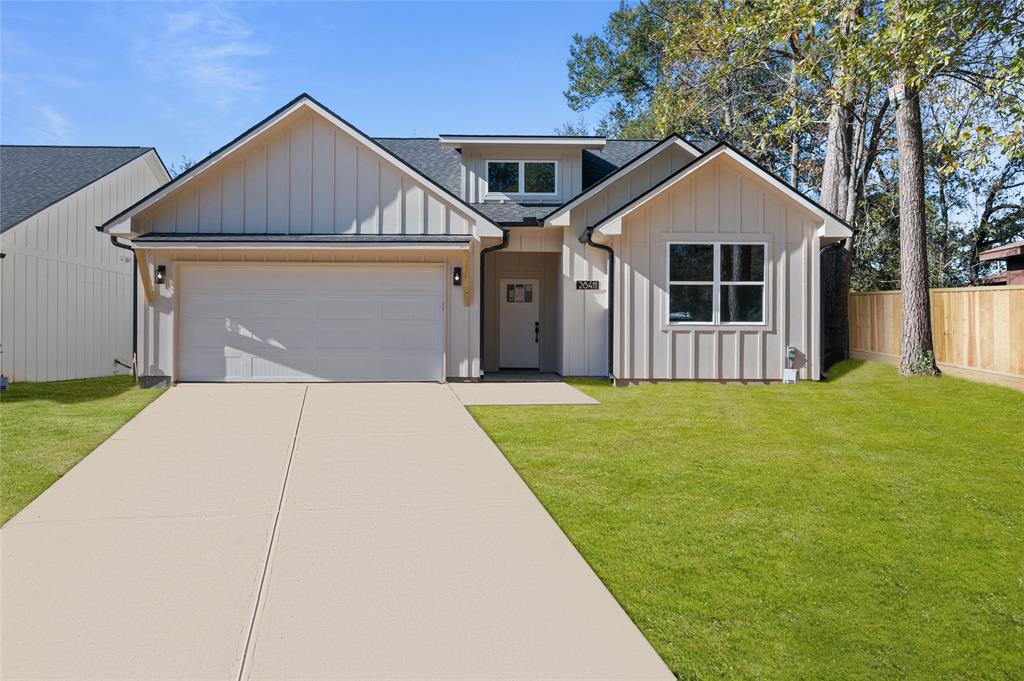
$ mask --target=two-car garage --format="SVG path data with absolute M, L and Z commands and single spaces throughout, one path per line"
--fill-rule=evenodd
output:
M 178 380 L 244 382 L 305 381 L 444 381 L 445 332 L 444 265 L 434 264 L 328 264 L 206 263 L 178 263 L 179 293 L 176 297 Z

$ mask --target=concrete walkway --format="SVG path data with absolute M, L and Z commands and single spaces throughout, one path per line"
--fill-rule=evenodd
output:
M 447 386 L 432 384 L 319 384 L 315 385 L 181 385 L 167 392 L 0 530 L 2 558 L 2 678 L 209 679 L 353 678 L 596 679 L 672 679 L 671 673 Z
M 532 405 L 566 405 L 599 404 L 599 402 L 574 387 L 559 381 L 500 381 L 486 382 L 454 383 L 448 385 L 463 405 L 525 406 Z

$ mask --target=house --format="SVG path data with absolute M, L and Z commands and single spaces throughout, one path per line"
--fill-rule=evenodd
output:
M 633 381 L 654 379 L 777 380 L 791 361 L 804 379 L 820 376 L 819 248 L 852 233 L 843 222 L 726 144 L 694 144 L 674 135 L 659 141 L 619 141 L 596 137 L 442 135 L 427 139 L 373 139 L 304 93 L 205 159 L 101 226 L 134 248 L 141 273 L 138 350 L 140 379 L 146 385 L 183 381 L 305 381 L 472 380 L 501 369 L 523 369 Z
M 1005 271 L 979 278 L 979 285 L 1024 285 L 1024 240 L 1019 240 L 978 253 L 979 262 L 993 262 L 1004 261 L 1006 266 Z
M 93 229 L 169 180 L 167 171 L 154 149 L 147 147 L 108 147 L 4 145 L 0 147 L 0 374 L 14 381 L 54 381 L 107 375 L 129 371 L 131 358 L 133 266 L 131 251 L 116 248 L 109 238 Z

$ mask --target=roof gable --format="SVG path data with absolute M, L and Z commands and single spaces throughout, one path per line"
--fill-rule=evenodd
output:
M 697 172 L 718 158 L 726 157 L 751 172 L 777 191 L 785 195 L 809 212 L 822 220 L 826 236 L 840 238 L 852 236 L 852 231 L 846 222 L 791 186 L 776 175 L 765 169 L 734 147 L 725 142 L 721 142 L 643 193 L 589 227 L 593 231 L 605 234 L 617 234 L 621 228 L 621 219 L 672 187 L 685 178 Z
M 103 225 L 104 230 L 129 221 L 134 217 L 156 207 L 165 197 L 184 194 L 187 187 L 192 185 L 194 189 L 204 175 L 210 174 L 214 168 L 228 171 L 229 159 L 237 158 L 239 150 L 250 148 L 256 140 L 273 138 L 276 128 L 291 125 L 299 115 L 312 114 L 324 122 L 333 130 L 339 131 L 353 140 L 360 149 L 374 155 L 383 166 L 389 169 L 389 178 L 384 178 L 381 171 L 381 180 L 390 179 L 390 174 L 405 174 L 428 191 L 434 199 L 448 208 L 460 212 L 463 221 L 474 221 L 482 228 L 481 236 L 500 236 L 500 229 L 490 219 L 464 202 L 449 189 L 401 158 L 386 146 L 366 135 L 330 110 L 305 93 L 296 98 L 244 132 L 163 187 L 145 197 Z M 271 177 L 272 170 L 268 167 L 266 181 L 268 184 L 278 180 L 287 181 L 287 177 Z M 118 229 L 121 233 L 131 233 L 133 229 Z M 269 166 L 273 161 L 268 156 L 267 162 Z M 290 169 L 292 165 L 290 159 L 286 165 Z M 196 222 L 203 222 L 200 214 Z M 201 213 L 201 207 L 197 207 L 197 213 Z M 316 182 L 315 177 L 309 181 Z
M 4 232 L 39 212 L 102 178 L 121 167 L 151 151 L 151 147 L 32 146 L 15 145 L 2 145 L 0 149 L 0 232 Z
M 667 149 L 678 146 L 691 156 L 699 157 L 702 152 L 699 148 L 675 134 L 671 134 L 659 142 L 645 141 L 634 142 L 631 150 L 637 153 L 627 159 L 621 157 L 623 149 L 619 151 L 620 157 L 613 160 L 602 159 L 604 168 L 611 168 L 604 175 L 598 178 L 591 177 L 589 182 L 585 182 L 582 192 L 546 214 L 543 219 L 546 224 L 564 224 L 567 212 L 603 191 L 615 182 L 658 156 Z M 592 159 L 590 172 L 594 173 L 594 163 Z M 587 173 L 586 157 L 583 173 Z

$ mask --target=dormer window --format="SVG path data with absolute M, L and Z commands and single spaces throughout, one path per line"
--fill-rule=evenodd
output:
M 487 181 L 489 194 L 521 195 L 525 196 L 540 195 L 553 195 L 557 193 L 557 161 L 532 161 L 523 160 L 513 161 L 499 160 L 487 162 Z

